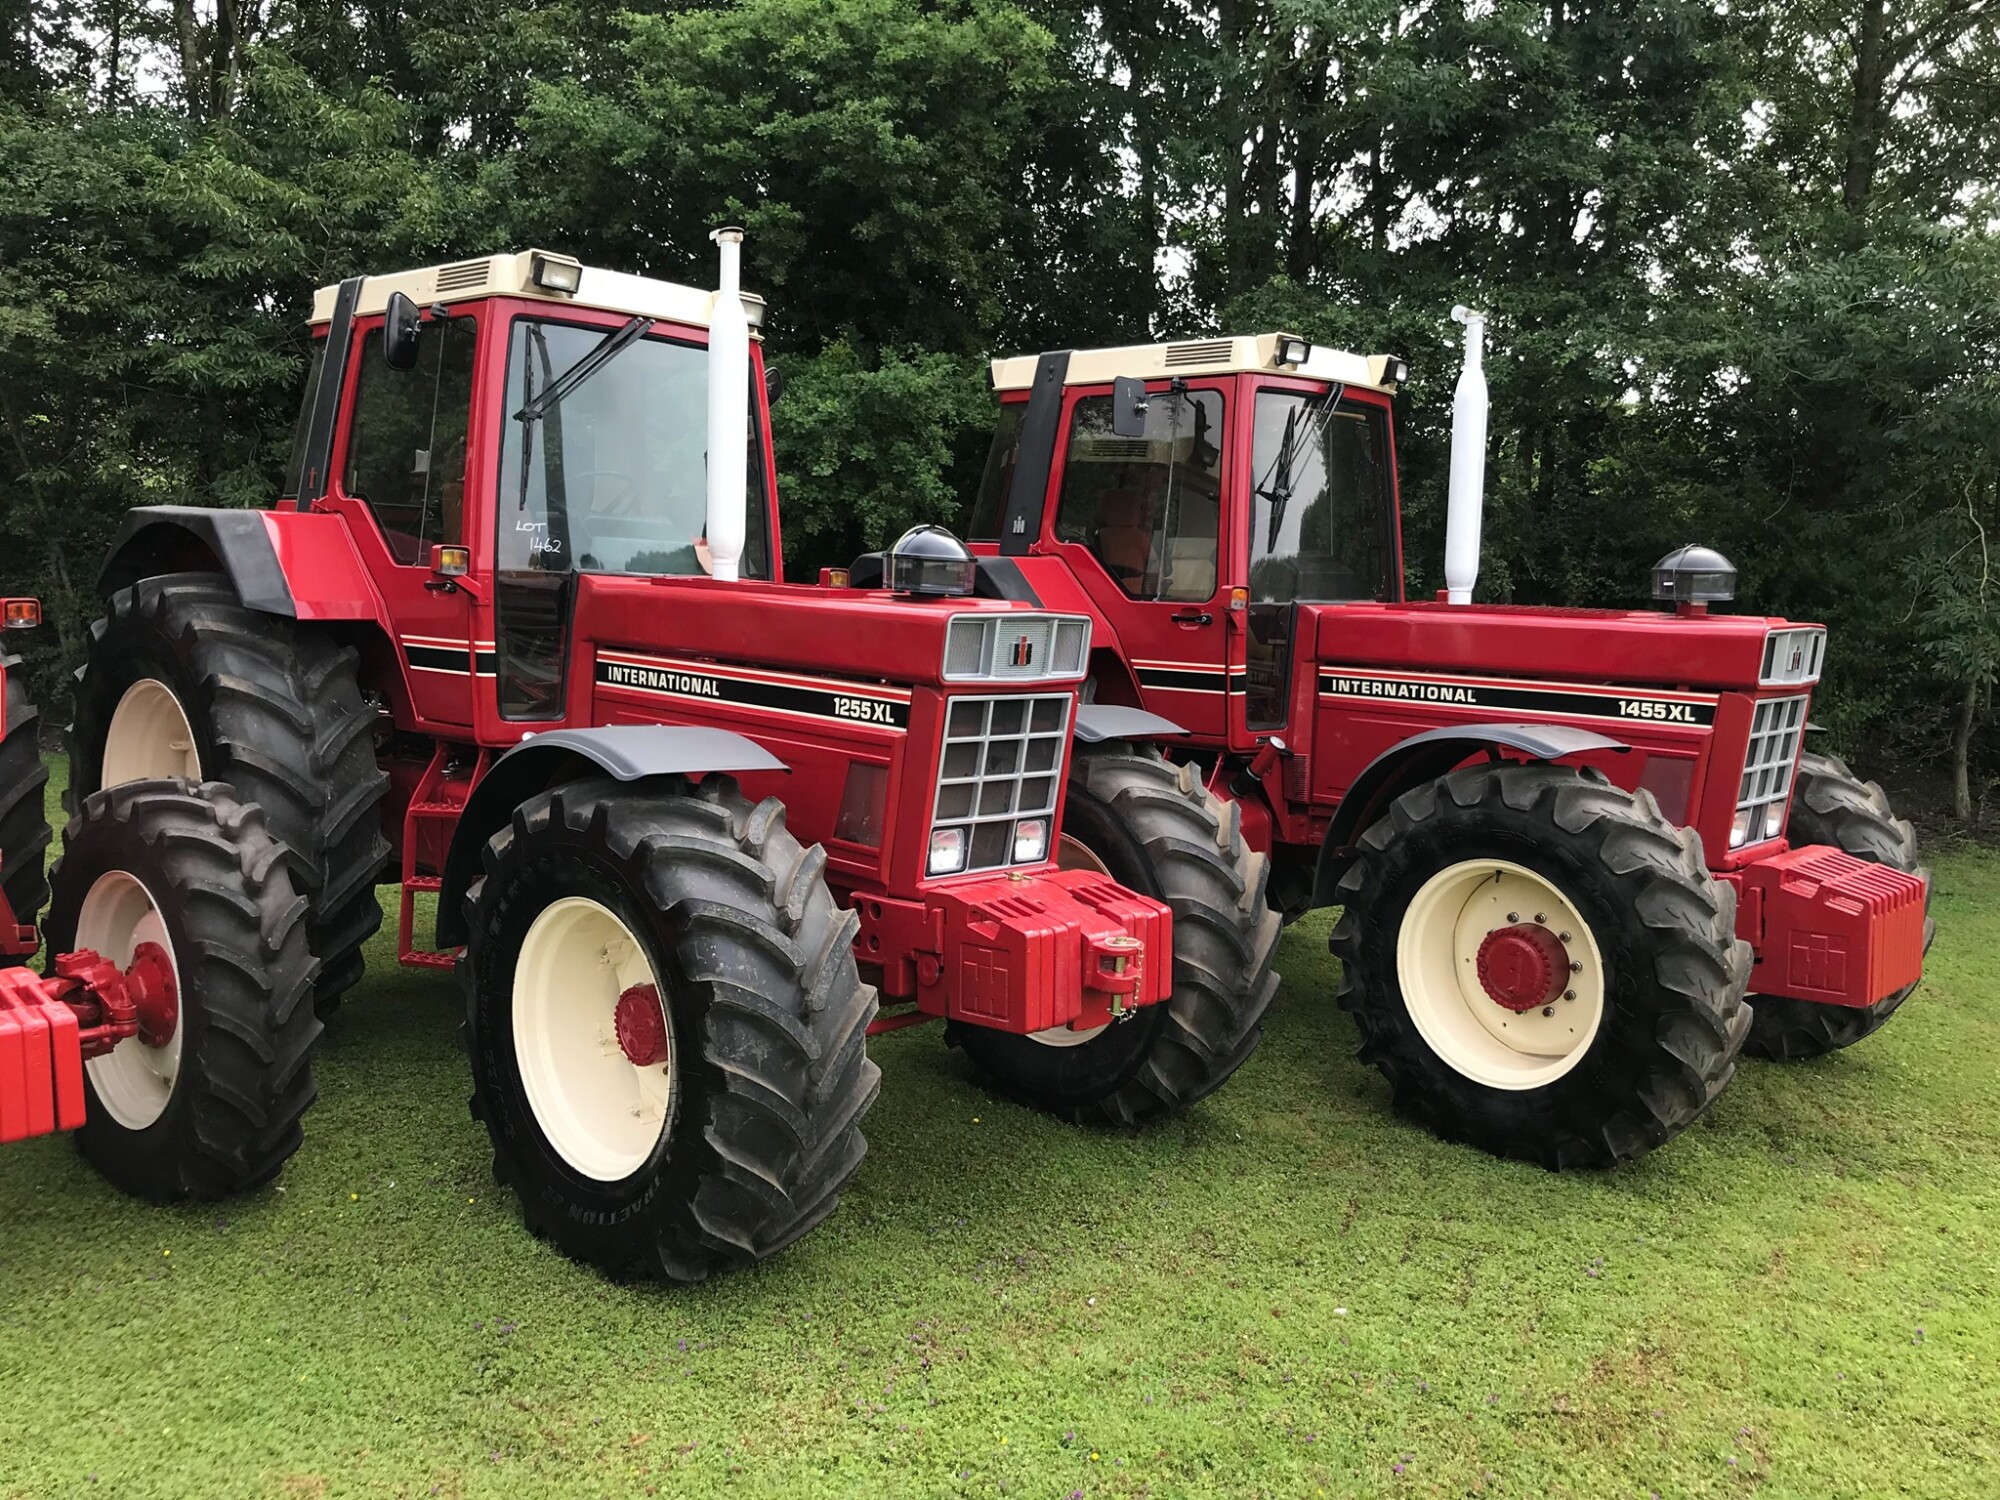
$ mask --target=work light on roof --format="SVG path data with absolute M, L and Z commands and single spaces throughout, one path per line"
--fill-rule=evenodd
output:
M 1304 338 L 1291 335 L 1280 335 L 1277 340 L 1275 363 L 1282 367 L 1300 367 L 1309 359 L 1312 351 L 1312 344 Z
M 581 263 L 571 258 L 536 251 L 531 258 L 530 279 L 537 288 L 548 293 L 569 296 L 575 295 L 580 289 L 582 270 Z

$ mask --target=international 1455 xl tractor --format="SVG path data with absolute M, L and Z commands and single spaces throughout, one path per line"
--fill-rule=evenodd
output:
M 991 590 L 1092 621 L 1086 703 L 1148 709 L 1185 731 L 1172 754 L 1235 808 L 1250 844 L 1273 855 L 1271 892 L 1287 916 L 1338 905 L 1339 996 L 1400 1108 L 1443 1135 L 1553 1166 L 1614 1163 L 1654 1146 L 1694 1120 L 1729 1081 L 1740 1049 L 1782 1060 L 1817 1057 L 1879 1028 L 1916 984 L 1931 930 L 1911 827 L 1839 761 L 1801 749 L 1827 639 L 1821 626 L 1710 612 L 1733 595 L 1734 569 L 1708 549 L 1682 548 L 1655 569 L 1661 613 L 1472 605 L 1486 413 L 1478 315 L 1459 310 L 1469 329 L 1455 417 L 1446 589 L 1435 602 L 1405 598 L 1392 410 L 1404 362 L 1319 349 L 1283 333 L 996 359 L 999 427 L 969 530 Z
M 725 231 L 718 292 L 599 271 L 541 251 L 489 256 L 323 288 L 313 310 L 317 349 L 284 496 L 272 510 L 135 509 L 108 558 L 70 743 L 74 808 L 48 926 L 52 951 L 89 947 L 177 999 L 83 1066 L 86 1153 L 122 1185 L 154 1198 L 221 1192 L 268 1177 L 297 1145 L 313 1036 L 359 972 L 384 869 L 399 872 L 402 961 L 459 969 L 475 1108 L 530 1226 L 572 1255 L 616 1272 L 689 1280 L 773 1254 L 829 1214 L 865 1150 L 860 1123 L 879 1085 L 866 1034 L 934 1016 L 997 1085 L 1070 1120 L 1135 1122 L 1184 1108 L 1222 1083 L 1256 1046 L 1280 923 L 1233 806 L 1143 741 L 1172 727 L 1135 708 L 1078 701 L 1091 654 L 1089 617 L 976 596 L 973 560 L 948 534 L 918 528 L 889 555 L 887 588 L 867 594 L 784 584 L 757 299 L 737 287 L 740 233 Z M 418 897 L 437 893 L 436 947 L 417 946 Z

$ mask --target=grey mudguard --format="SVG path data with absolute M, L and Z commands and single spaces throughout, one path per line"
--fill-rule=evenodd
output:
M 172 555 L 177 546 L 199 548 L 219 561 L 245 607 L 289 618 L 297 614 L 291 588 L 258 510 L 171 506 L 134 507 L 128 513 L 108 553 L 96 585 L 103 597 L 157 570 L 160 557 Z
M 788 771 L 784 763 L 754 741 L 730 731 L 706 726 L 625 725 L 537 732 L 500 756 L 472 793 L 458 821 L 444 871 L 437 918 L 437 945 L 450 948 L 467 940 L 462 898 L 479 871 L 483 846 L 508 821 L 521 801 L 553 785 L 601 773 L 627 783 L 647 777 L 717 773 Z
M 1110 740 L 1144 740 L 1185 736 L 1190 732 L 1183 727 L 1147 710 L 1117 705 L 1082 703 L 1077 708 L 1074 726 L 1074 738 L 1088 745 Z

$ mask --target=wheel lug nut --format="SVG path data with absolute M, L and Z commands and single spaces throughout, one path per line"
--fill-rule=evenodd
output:
M 1580 973 L 1583 967 L 1580 961 L 1572 961 L 1570 965 L 1570 969 L 1572 973 Z
M 1510 924 L 1519 922 L 1519 914 L 1516 912 L 1508 912 L 1507 919 Z
M 1553 1006 L 1549 1006 L 1542 1009 L 1542 1014 L 1545 1018 L 1554 1016 L 1554 1010 Z
M 1569 943 L 1572 939 L 1570 933 L 1566 932 L 1558 932 L 1558 940 L 1565 944 Z
M 1537 924 L 1546 925 L 1547 920 L 1546 913 L 1536 912 L 1534 919 Z
M 1575 991 L 1572 989 L 1564 991 L 1563 1000 L 1569 1001 L 1575 999 Z

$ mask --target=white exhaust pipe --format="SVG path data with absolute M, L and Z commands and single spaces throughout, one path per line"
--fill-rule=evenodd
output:
M 706 527 L 712 578 L 736 582 L 746 537 L 748 424 L 749 328 L 740 293 L 740 248 L 745 234 L 739 228 L 723 228 L 710 235 L 719 248 L 719 276 L 710 314 L 708 372 Z
M 1485 314 L 1457 305 L 1450 315 L 1465 326 L 1464 364 L 1455 389 L 1449 474 L 1445 569 L 1448 603 L 1456 605 L 1469 604 L 1479 568 L 1489 398 L 1482 367 Z

